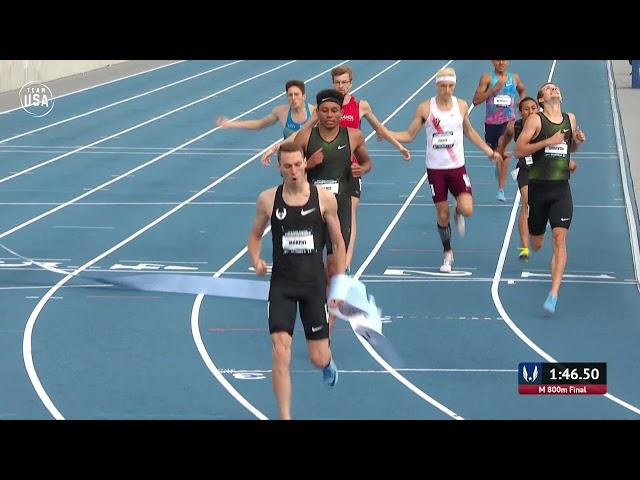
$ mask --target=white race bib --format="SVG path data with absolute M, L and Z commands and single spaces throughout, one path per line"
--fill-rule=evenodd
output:
M 531 155 L 523 157 L 525 158 L 525 163 L 527 166 L 531 166 L 533 164 L 533 160 Z
M 313 234 L 310 230 L 297 230 L 293 231 L 285 231 L 282 240 L 282 247 L 285 254 L 298 254 L 313 253 L 315 250 Z
M 556 156 L 566 156 L 568 151 L 568 145 L 565 143 L 561 143 L 559 144 L 555 144 L 546 146 L 545 149 L 545 154 L 553 155 Z
M 512 102 L 512 100 L 511 96 L 507 95 L 497 95 L 496 97 L 495 95 L 493 102 L 494 106 L 505 107 L 510 107 Z
M 320 188 L 323 188 L 337 195 L 339 192 L 339 184 L 337 180 L 316 180 L 315 182 L 314 180 L 314 185 Z
M 440 133 L 433 133 L 433 139 L 432 146 L 434 149 L 447 148 L 452 148 L 454 145 L 454 136 L 453 132 L 444 132 Z

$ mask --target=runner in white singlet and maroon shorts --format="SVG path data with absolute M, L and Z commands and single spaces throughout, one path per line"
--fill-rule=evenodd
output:
M 453 96 L 456 82 L 456 76 L 454 68 L 448 67 L 439 71 L 436 76 L 437 95 L 419 105 L 412 121 L 407 130 L 400 132 L 391 132 L 397 140 L 403 143 L 412 143 L 423 124 L 426 131 L 426 162 L 429 186 L 437 213 L 437 227 L 444 251 L 444 258 L 440 271 L 450 273 L 454 259 L 451 244 L 451 230 L 449 220 L 448 191 L 456 198 L 455 219 L 459 235 L 463 237 L 465 230 L 464 218 L 473 214 L 473 205 L 471 183 L 465 167 L 463 134 L 487 155 L 493 162 L 501 161 L 501 156 L 486 143 L 472 126 L 468 117 L 468 106 L 466 102 Z

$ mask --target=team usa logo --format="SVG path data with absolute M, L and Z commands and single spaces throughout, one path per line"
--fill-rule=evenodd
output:
M 26 112 L 35 117 L 42 117 L 48 114 L 52 111 L 55 101 L 51 89 L 43 83 L 33 82 L 29 82 L 20 89 L 19 96 L 22 109 Z

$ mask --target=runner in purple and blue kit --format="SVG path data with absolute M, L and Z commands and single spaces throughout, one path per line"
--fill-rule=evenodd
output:
M 526 89 L 518 74 L 507 72 L 508 60 L 491 60 L 495 70 L 490 73 L 486 73 L 481 76 L 478 87 L 474 95 L 473 102 L 474 106 L 486 101 L 485 130 L 485 140 L 491 148 L 497 149 L 499 139 L 505 131 L 508 122 L 515 120 L 516 94 L 520 96 L 518 100 L 526 96 Z M 504 190 L 508 168 L 508 158 L 504 158 L 497 166 L 498 185 L 497 200 L 502 202 L 506 201 Z

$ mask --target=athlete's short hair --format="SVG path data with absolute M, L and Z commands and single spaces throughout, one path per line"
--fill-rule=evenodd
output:
M 322 103 L 329 101 L 335 102 L 341 107 L 343 103 L 344 97 L 339 91 L 332 89 L 326 89 L 319 92 L 316 97 L 317 106 L 319 107 Z
M 546 85 L 553 84 L 553 82 L 547 82 L 542 85 L 539 88 L 537 95 L 537 99 L 540 110 L 544 110 L 544 103 L 543 98 L 544 94 L 543 90 Z
M 287 92 L 290 87 L 294 86 L 298 87 L 301 91 L 304 96 L 305 92 L 305 85 L 303 81 L 297 80 L 290 80 L 286 82 L 285 87 L 285 92 Z
M 350 67 L 346 66 L 340 66 L 333 68 L 331 71 L 332 80 L 337 76 L 344 75 L 342 74 L 347 74 L 349 75 L 349 79 L 352 80 L 353 78 L 352 70 Z
M 521 99 L 518 105 L 519 111 L 522 112 L 524 102 L 529 101 L 533 101 L 537 108 L 539 105 L 537 101 L 534 98 L 530 97 L 523 97 L 525 98 Z
M 299 145 L 294 143 L 283 143 L 279 148 L 277 154 L 277 160 L 279 164 L 281 160 L 281 155 L 283 152 L 288 153 L 292 153 L 299 152 L 303 160 L 305 157 L 303 148 Z

